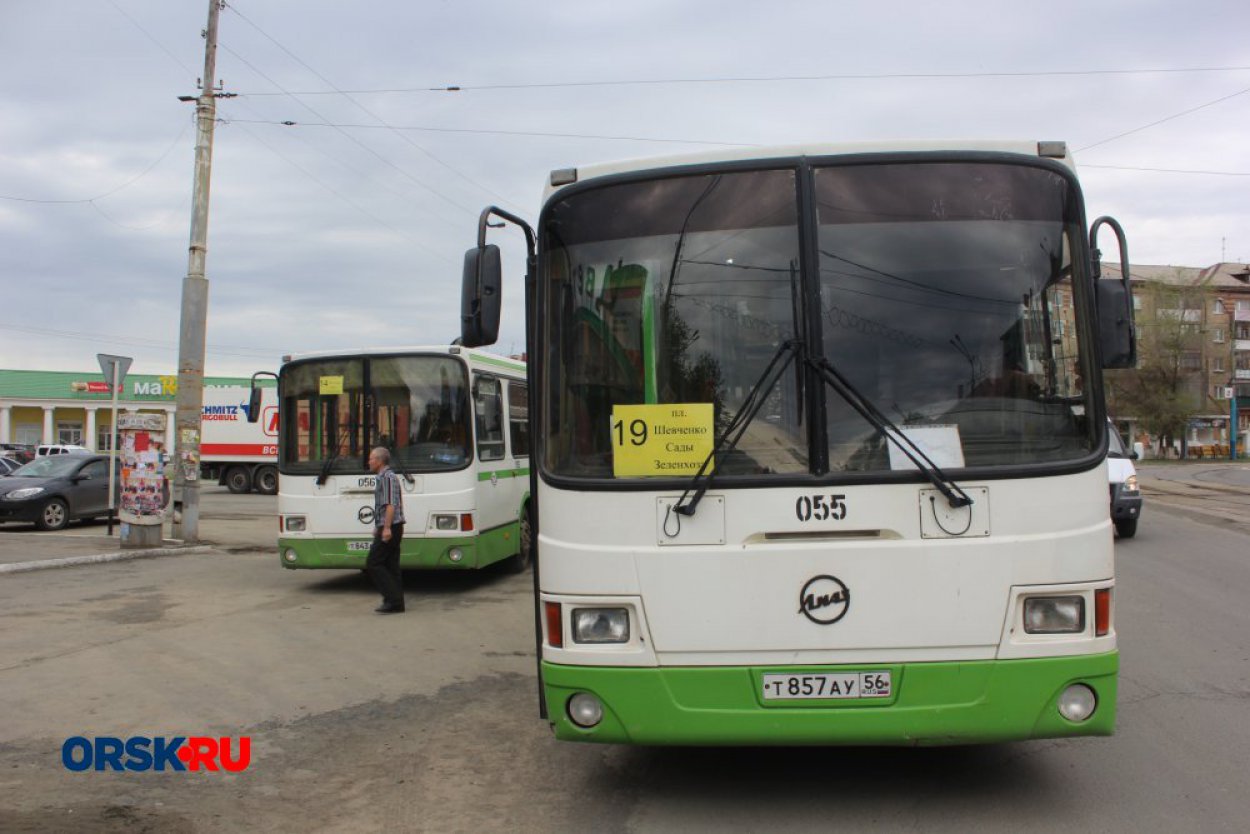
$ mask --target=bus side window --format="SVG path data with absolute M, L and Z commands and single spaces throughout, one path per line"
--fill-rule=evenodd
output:
M 499 380 L 493 377 L 479 376 L 474 382 L 474 403 L 478 458 L 482 461 L 501 460 L 504 456 L 503 415 L 503 407 Z
M 509 382 L 508 389 L 509 423 L 512 457 L 517 458 L 528 457 L 530 453 L 528 418 L 528 397 L 526 385 L 515 382 Z

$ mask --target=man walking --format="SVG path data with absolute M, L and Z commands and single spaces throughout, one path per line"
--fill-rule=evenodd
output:
M 404 525 L 402 491 L 398 476 L 390 467 L 390 451 L 383 446 L 372 449 L 368 459 L 369 468 L 376 476 L 374 496 L 374 535 L 366 561 L 365 570 L 384 600 L 375 612 L 384 614 L 400 613 L 405 610 L 401 575 L 399 564 Z

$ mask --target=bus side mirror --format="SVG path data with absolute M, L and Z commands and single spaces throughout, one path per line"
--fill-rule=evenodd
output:
M 1094 221 L 1090 228 L 1089 239 L 1092 262 L 1098 330 L 1104 369 L 1122 369 L 1136 367 L 1136 345 L 1129 261 L 1125 234 L 1122 227 L 1114 218 L 1103 216 Z M 1120 259 L 1119 267 L 1120 279 L 1102 279 L 1101 253 L 1097 245 L 1097 234 L 1104 225 L 1110 226 L 1117 240 Z
M 479 347 L 493 344 L 497 342 L 501 310 L 501 266 L 499 247 L 494 245 L 485 245 L 466 251 L 462 284 L 461 329 L 461 343 L 467 347 Z
M 1095 281 L 1098 326 L 1102 355 L 1102 365 L 1104 369 L 1115 369 L 1132 368 L 1136 366 L 1136 355 L 1131 296 L 1120 281 L 1107 279 Z
M 252 387 L 250 392 L 249 405 L 247 415 L 247 419 L 249 423 L 255 423 L 259 421 L 261 411 L 262 395 L 262 389 L 258 387 Z

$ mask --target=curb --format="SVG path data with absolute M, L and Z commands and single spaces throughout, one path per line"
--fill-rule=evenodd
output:
M 20 562 L 0 565 L 0 574 L 17 573 L 59 568 L 109 563 L 114 562 L 179 555 L 186 553 L 204 552 L 213 549 L 207 545 L 186 546 L 128 550 L 108 553 L 35 561 Z

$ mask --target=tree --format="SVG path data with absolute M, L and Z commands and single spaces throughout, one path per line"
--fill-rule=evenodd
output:
M 1204 286 L 1180 283 L 1181 271 L 1177 270 L 1177 283 L 1150 282 L 1134 292 L 1141 302 L 1136 318 L 1138 341 L 1138 365 L 1136 369 L 1107 372 L 1105 376 L 1112 413 L 1134 415 L 1143 429 L 1159 440 L 1162 448 L 1170 448 L 1175 438 L 1180 438 L 1184 455 L 1185 435 L 1190 419 L 1201 410 L 1203 393 L 1201 338 L 1202 312 L 1208 293 Z

